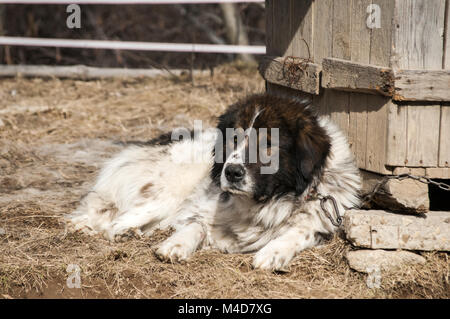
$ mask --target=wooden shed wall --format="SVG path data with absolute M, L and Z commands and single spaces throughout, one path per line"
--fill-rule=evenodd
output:
M 399 69 L 450 69 L 449 0 L 266 0 L 267 18 L 267 54 L 273 56 L 292 56 L 308 59 L 320 65 L 323 58 L 330 57 Z M 320 95 L 313 96 L 314 103 L 322 114 L 327 114 L 346 132 L 359 167 L 371 171 L 388 174 L 396 167 L 445 167 L 445 174 L 448 174 L 450 151 L 450 103 L 393 103 L 389 97 L 360 93 L 353 93 L 328 89 L 323 89 Z M 369 29 L 366 25 L 367 14 L 366 9 L 372 3 L 379 5 L 381 9 L 381 28 Z M 268 83 L 268 91 L 300 95 L 304 93 Z

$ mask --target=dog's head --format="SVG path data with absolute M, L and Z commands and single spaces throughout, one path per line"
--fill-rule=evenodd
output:
M 216 184 L 220 186 L 223 191 L 238 195 L 248 196 L 259 202 L 263 202 L 275 197 L 290 193 L 300 195 L 312 181 L 314 176 L 320 173 L 330 149 L 330 139 L 307 104 L 294 100 L 266 95 L 257 95 L 232 105 L 219 119 L 218 128 L 221 132 L 216 143 L 215 154 L 215 160 L 211 175 Z

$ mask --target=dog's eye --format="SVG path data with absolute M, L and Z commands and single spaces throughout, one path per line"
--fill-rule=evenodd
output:
M 234 143 L 235 147 L 236 146 L 238 142 L 238 138 L 236 134 L 234 137 L 234 141 L 233 139 Z

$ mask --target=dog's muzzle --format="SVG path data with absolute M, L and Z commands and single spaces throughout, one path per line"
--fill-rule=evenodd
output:
M 245 175 L 245 170 L 242 164 L 230 164 L 226 166 L 225 171 L 225 176 L 228 181 L 232 183 L 236 183 L 242 181 Z

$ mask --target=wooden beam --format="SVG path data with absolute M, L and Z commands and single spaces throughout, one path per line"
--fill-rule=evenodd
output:
M 394 72 L 395 76 L 395 91 L 393 99 L 397 101 L 450 101 L 450 70 L 398 70 Z
M 307 61 L 309 60 L 293 57 L 275 57 L 265 56 L 259 64 L 259 69 L 260 73 L 266 81 L 308 93 L 319 95 L 320 81 L 321 66 Z
M 322 64 L 322 86 L 325 88 L 329 88 L 348 91 L 362 92 L 376 94 L 381 94 L 385 96 L 392 96 L 394 91 L 394 77 L 390 68 L 381 67 L 362 63 L 357 63 L 345 60 L 333 58 L 324 58 Z

